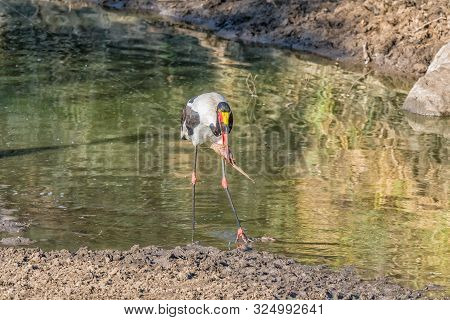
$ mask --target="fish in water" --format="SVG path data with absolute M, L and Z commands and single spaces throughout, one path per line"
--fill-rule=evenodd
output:
M 230 148 L 222 144 L 213 143 L 210 147 L 212 149 L 218 154 L 225 159 L 225 160 L 229 165 L 240 173 L 248 179 L 254 183 L 256 182 L 242 169 L 237 165 Z

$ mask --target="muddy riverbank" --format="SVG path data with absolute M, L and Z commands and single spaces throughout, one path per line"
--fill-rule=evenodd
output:
M 313 1 L 284 1 L 234 0 L 230 1 L 210 0 L 187 1 L 139 0 L 112 0 L 100 1 L 92 0 L 107 8 L 122 10 L 152 11 L 176 21 L 186 23 L 196 28 L 212 31 L 224 38 L 278 46 L 314 53 L 340 61 L 366 65 L 383 74 L 394 74 L 413 77 L 423 74 L 433 57 L 442 45 L 450 40 L 450 32 L 447 0 L 427 1 L 419 1 L 399 0 L 395 1 L 357 0 L 331 1 L 327 0 Z
M 95 251 L 80 248 L 76 253 L 65 250 L 45 252 L 39 249 L 17 248 L 0 248 L 0 299 L 7 299 L 417 299 L 423 297 L 424 291 L 413 291 L 392 283 L 388 279 L 362 280 L 351 267 L 335 271 L 323 266 L 307 266 L 298 264 L 291 259 L 283 258 L 268 253 L 252 251 L 243 252 L 238 250 L 224 251 L 209 247 L 193 246 L 179 247 L 169 250 L 153 247 L 140 248 L 136 246 L 127 251 L 117 251 L 113 250 Z

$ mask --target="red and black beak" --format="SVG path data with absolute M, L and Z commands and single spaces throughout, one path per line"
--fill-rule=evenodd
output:
M 227 153 L 227 160 L 229 161 L 231 158 L 231 154 L 229 148 L 228 137 L 229 131 L 230 133 L 229 121 L 229 117 L 230 113 L 226 111 L 223 111 L 219 110 L 218 112 L 218 116 L 219 124 L 221 128 L 222 140 L 222 144 L 227 147 L 228 152 Z

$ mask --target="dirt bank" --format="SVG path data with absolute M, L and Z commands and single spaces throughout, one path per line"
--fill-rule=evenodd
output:
M 325 267 L 300 265 L 292 260 L 261 252 L 223 251 L 213 248 L 197 246 L 189 246 L 166 250 L 154 247 L 140 248 L 136 246 L 127 251 L 92 251 L 81 249 L 74 253 L 65 250 L 46 252 L 36 249 L 0 248 L 0 299 L 28 299 L 32 298 L 45 299 L 287 299 L 291 298 L 302 299 L 413 299 L 420 298 L 424 292 L 408 290 L 386 280 L 363 281 L 349 268 L 338 271 L 333 271 Z
M 165 0 L 104 0 L 99 2 L 105 7 L 118 9 L 153 10 L 166 17 L 214 32 L 223 37 L 302 50 L 353 63 L 366 64 L 385 74 L 391 73 L 417 77 L 425 72 L 434 55 L 444 43 L 450 41 L 450 21 L 448 0 L 419 1 L 405 0 L 344 0 L 340 1 L 322 0 L 313 1 L 301 0 L 226 0 L 169 1 Z

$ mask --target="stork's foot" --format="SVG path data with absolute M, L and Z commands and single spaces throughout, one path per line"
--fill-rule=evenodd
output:
M 245 234 L 241 226 L 237 231 L 236 239 L 236 243 L 238 242 L 242 242 L 246 244 L 250 241 L 249 240 L 247 236 Z

